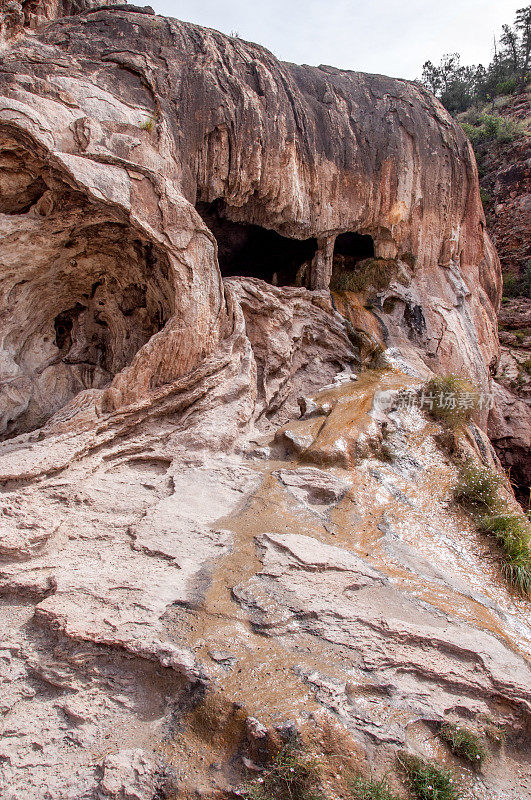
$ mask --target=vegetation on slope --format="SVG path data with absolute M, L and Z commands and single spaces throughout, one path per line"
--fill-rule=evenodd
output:
M 331 286 L 332 291 L 348 291 L 357 293 L 369 290 L 378 291 L 386 288 L 397 275 L 398 267 L 396 260 L 373 257 L 359 261 L 355 268 L 342 271 L 333 275 Z
M 305 751 L 297 740 L 293 739 L 288 742 L 273 759 L 269 767 L 244 790 L 243 797 L 247 800 L 324 800 L 318 761 Z
M 392 792 L 385 778 L 377 780 L 368 779 L 358 776 L 349 781 L 349 789 L 348 800 L 401 800 L 398 796 Z
M 528 259 L 524 274 L 518 277 L 509 273 L 503 273 L 503 291 L 504 299 L 518 297 L 526 297 L 531 299 L 531 259 Z
M 484 740 L 479 736 L 468 728 L 448 722 L 444 722 L 439 729 L 439 737 L 446 743 L 453 754 L 464 759 L 470 763 L 475 767 L 480 767 L 486 756 L 486 749 Z
M 461 794 L 454 775 L 448 770 L 434 762 L 413 755 L 403 754 L 399 758 L 399 763 L 405 773 L 412 796 L 420 800 L 458 800 Z
M 454 499 L 470 513 L 479 529 L 495 539 L 500 548 L 502 556 L 502 571 L 506 581 L 524 595 L 531 595 L 531 526 L 524 515 L 512 512 L 499 497 L 501 477 L 486 467 L 480 467 L 469 460 L 460 466 L 458 483 L 454 491 Z
M 472 114 L 469 112 L 461 118 L 461 126 L 474 146 L 482 142 L 489 142 L 494 141 L 500 143 L 505 143 L 513 141 L 516 137 L 525 135 L 526 131 L 523 124 L 515 120 L 492 113 L 488 113 L 484 110 L 476 111 Z
M 459 376 L 450 374 L 445 376 L 436 376 L 428 381 L 421 396 L 421 403 L 425 410 L 428 410 L 431 416 L 447 425 L 453 429 L 459 428 L 469 422 L 478 406 L 480 398 L 478 390 L 470 381 Z

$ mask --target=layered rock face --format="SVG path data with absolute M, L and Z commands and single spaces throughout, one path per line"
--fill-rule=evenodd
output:
M 489 434 L 505 467 L 510 469 L 512 479 L 520 499 L 525 506 L 529 506 L 529 488 L 531 484 L 531 459 L 529 454 L 531 439 L 531 283 L 531 156 L 529 107 L 531 95 L 527 92 L 507 99 L 497 113 L 520 127 L 512 140 L 503 142 L 487 141 L 478 145 L 478 160 L 481 170 L 481 184 L 486 202 L 488 229 L 499 253 L 506 284 L 503 302 L 498 314 L 501 348 L 500 359 L 495 376 L 499 385 L 496 389 L 497 403 L 489 421 Z
M 100 3 L 95 0 L 19 0 L 3 0 L 0 4 L 0 47 L 26 29 L 35 29 L 49 21 L 57 18 L 69 16 L 94 7 L 119 5 L 121 0 L 109 0 L 104 4 Z
M 489 211 L 489 230 L 496 246 L 502 265 L 503 273 L 517 277 L 524 275 L 531 256 L 531 246 L 528 233 L 531 216 L 531 147 L 528 134 L 530 129 L 529 114 L 531 97 L 529 91 L 510 97 L 497 113 L 504 118 L 519 125 L 520 131 L 512 140 L 500 143 L 496 141 L 486 142 L 479 146 L 482 171 L 481 186 L 485 191 L 487 204 Z
M 62 20 L 17 43 L 4 54 L 1 77 L 4 240 L 11 251 L 3 284 L 8 320 L 3 351 L 10 388 L 4 400 L 5 430 L 16 433 L 36 426 L 82 388 L 113 387 L 102 395 L 112 407 L 122 406 L 186 373 L 214 350 L 233 323 L 225 304 L 215 257 L 216 242 L 194 205 L 218 235 L 223 273 L 247 274 L 258 254 L 270 254 L 258 276 L 284 284 L 305 283 L 311 289 L 327 289 L 334 267 L 334 244 L 337 234 L 352 234 L 345 247 L 351 260 L 367 253 L 402 263 L 401 276 L 381 300 L 382 328 L 415 343 L 429 367 L 463 369 L 485 387 L 490 363 L 497 355 L 493 305 L 498 301 L 499 281 L 496 257 L 485 232 L 474 163 L 467 141 L 438 104 L 419 87 L 400 81 L 321 68 L 281 65 L 263 48 L 148 14 L 100 11 Z M 22 255 L 29 241 L 46 243 L 46 269 Z M 162 336 L 133 362 L 134 353 L 163 326 Z M 59 398 L 45 386 L 59 374 Z M 47 288 L 40 289 L 26 270 L 35 269 Z M 90 256 L 106 250 L 106 265 Z
M 489 546 L 451 502 L 456 466 L 440 445 L 442 430 L 410 400 L 432 370 L 465 372 L 487 392 L 498 353 L 495 313 L 500 291 L 499 263 L 485 231 L 475 163 L 466 139 L 436 101 L 417 85 L 378 76 L 283 64 L 257 45 L 141 11 L 120 9 L 90 10 L 9 39 L 0 65 L 1 463 L 0 670 L 3 692 L 2 790 L 9 800 L 229 797 L 261 770 L 281 738 L 298 729 L 330 766 L 323 778 L 333 798 L 346 791 L 341 765 L 385 773 L 401 749 L 452 759 L 432 733 L 440 719 L 509 729 L 506 742 L 494 747 L 481 776 L 452 761 L 472 799 L 517 800 L 531 789 L 525 742 L 529 724 L 528 605 L 505 588 Z M 480 413 L 459 445 L 471 458 L 497 468 Z M 344 281 L 356 283 L 357 291 L 329 292 Z

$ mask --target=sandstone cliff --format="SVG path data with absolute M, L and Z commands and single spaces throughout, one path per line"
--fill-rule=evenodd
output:
M 531 93 L 529 91 L 510 97 L 500 98 L 485 110 L 495 115 L 507 129 L 475 143 L 480 171 L 480 184 L 486 209 L 487 227 L 499 253 L 504 280 L 504 295 L 498 315 L 501 349 L 495 377 L 498 384 L 496 388 L 497 403 L 489 421 L 489 434 L 505 467 L 510 469 L 511 477 L 519 498 L 526 508 L 530 505 L 529 488 L 531 484 L 531 183 Z
M 464 372 L 487 394 L 498 355 L 496 312 L 500 297 L 500 265 L 485 229 L 474 156 L 464 135 L 434 98 L 417 85 L 380 76 L 283 64 L 259 46 L 134 8 L 86 9 L 44 26 L 10 27 L 0 65 L 1 463 L 0 613 L 3 734 L 0 755 L 4 795 L 11 800 L 233 797 L 264 769 L 273 747 L 296 730 L 320 757 L 328 797 L 347 797 L 349 771 L 385 773 L 403 748 L 451 763 L 471 799 L 519 800 L 531 791 L 525 743 L 529 728 L 530 691 L 528 602 L 503 584 L 497 553 L 452 500 L 457 473 L 454 448 L 495 470 L 499 465 L 485 434 L 486 407 L 456 440 L 413 403 L 406 403 L 433 372 Z M 501 733 L 480 774 L 453 757 L 434 733 L 443 719 Z M 508 484 L 501 495 L 517 514 Z

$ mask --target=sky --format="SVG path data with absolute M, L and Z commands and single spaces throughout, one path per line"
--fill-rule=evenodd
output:
M 449 52 L 460 52 L 464 64 L 481 63 L 488 64 L 492 56 L 493 36 L 499 36 L 503 24 L 513 22 L 516 9 L 526 5 L 525 0 L 414 0 L 357 0 L 264 0 L 258 2 L 251 0 L 143 0 L 146 4 L 150 3 L 157 13 L 215 28 L 229 34 L 235 32 L 242 38 L 262 44 L 283 60 L 313 65 L 326 64 L 342 68 L 383 74 L 410 79 L 421 78 L 422 64 L 427 60 L 438 63 L 442 55 Z

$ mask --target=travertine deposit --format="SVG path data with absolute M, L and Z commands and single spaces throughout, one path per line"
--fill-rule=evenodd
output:
M 437 757 L 453 765 L 474 800 L 521 800 L 531 794 L 528 754 L 530 691 L 528 603 L 503 584 L 496 553 L 451 501 L 457 471 L 440 426 L 404 398 L 434 372 L 465 373 L 488 395 L 498 358 L 496 314 L 500 291 L 499 262 L 486 233 L 473 154 L 464 135 L 434 98 L 416 84 L 379 76 L 281 63 L 259 46 L 133 7 L 42 6 L 37 17 L 12 23 L 16 4 L 3 5 L 0 75 L 0 456 L 1 786 L 6 800 L 140 800 L 231 797 L 261 770 L 276 742 L 298 730 L 329 766 L 324 777 L 330 798 L 347 797 L 341 767 L 382 774 L 393 767 L 400 748 Z M 433 734 L 442 718 L 509 733 L 492 748 L 481 774 L 456 761 Z M 497 470 L 482 411 L 462 435 L 460 451 Z M 516 509 L 508 483 L 502 493 Z M 46 18 L 81 11 L 47 24 Z

